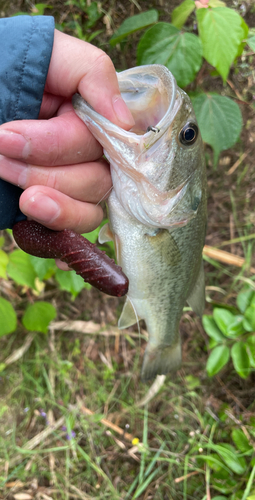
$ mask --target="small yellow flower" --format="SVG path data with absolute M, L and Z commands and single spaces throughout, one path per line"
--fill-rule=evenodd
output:
M 132 445 L 137 445 L 139 442 L 139 438 L 135 437 L 132 441 Z

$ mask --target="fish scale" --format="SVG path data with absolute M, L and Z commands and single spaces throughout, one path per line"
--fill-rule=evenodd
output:
M 118 324 L 120 328 L 126 328 L 141 319 L 145 320 L 149 338 L 144 357 L 141 376 L 145 381 L 178 369 L 181 363 L 181 345 L 179 331 L 179 323 L 186 300 L 197 314 L 202 315 L 205 291 L 202 257 L 206 226 L 206 175 L 202 141 L 189 97 L 177 86 L 174 78 L 167 68 L 159 64 L 130 69 L 118 74 L 121 92 L 135 120 L 135 127 L 130 131 L 122 130 L 91 109 L 78 94 L 72 99 L 75 111 L 102 145 L 111 166 L 113 188 L 107 202 L 110 224 L 101 229 L 99 239 L 101 243 L 112 239 L 115 245 L 117 260 L 129 280 L 129 288 L 125 304 Z

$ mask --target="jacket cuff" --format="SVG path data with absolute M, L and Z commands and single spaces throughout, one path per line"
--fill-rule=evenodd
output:
M 1 69 L 0 124 L 14 120 L 29 119 L 34 119 L 38 118 L 46 79 L 52 51 L 54 34 L 54 18 L 49 16 L 18 16 L 13 18 L 1 19 L 0 23 L 1 57 Z

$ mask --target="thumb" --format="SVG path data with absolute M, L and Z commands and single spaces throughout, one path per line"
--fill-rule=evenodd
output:
M 52 55 L 47 77 L 45 90 L 50 93 L 66 97 L 69 97 L 78 91 L 87 102 L 99 113 L 117 125 L 128 130 L 135 124 L 132 115 L 121 96 L 114 66 L 111 60 L 106 53 L 94 46 L 88 43 L 55 30 L 54 41 Z

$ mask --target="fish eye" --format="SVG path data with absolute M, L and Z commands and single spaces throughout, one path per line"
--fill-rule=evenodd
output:
M 185 145 L 189 146 L 194 144 L 198 136 L 198 128 L 196 124 L 192 122 L 188 122 L 182 129 L 180 132 L 179 137 L 180 142 Z

